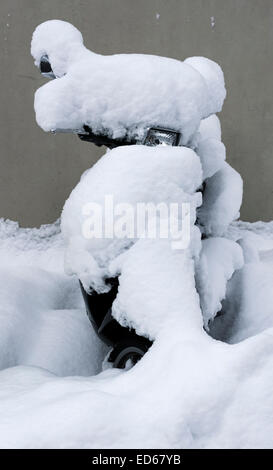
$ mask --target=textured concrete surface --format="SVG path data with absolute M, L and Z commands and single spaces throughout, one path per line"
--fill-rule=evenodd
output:
M 89 144 L 80 142 L 75 136 L 54 136 L 46 134 L 36 125 L 33 109 L 33 96 L 35 91 L 44 81 L 34 66 L 29 51 L 31 36 L 35 26 L 46 20 L 57 18 L 70 21 L 82 31 L 87 47 L 103 54 L 138 52 L 170 56 L 179 59 L 194 55 L 204 55 L 220 63 L 225 73 L 228 94 L 221 117 L 224 141 L 226 145 L 228 160 L 243 176 L 245 185 L 244 200 L 241 214 L 244 220 L 273 220 L 272 208 L 273 190 L 273 95 L 272 91 L 273 65 L 273 0 L 64 0 L 0 0 L 0 76 L 1 82 L 0 105 L 1 178 L 0 185 L 0 215 L 18 221 L 24 226 L 33 226 L 54 221 L 59 215 L 65 200 L 85 169 L 91 166 L 103 151 Z

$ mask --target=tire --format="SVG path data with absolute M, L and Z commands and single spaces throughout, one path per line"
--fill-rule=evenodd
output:
M 116 344 L 110 355 L 108 359 L 109 362 L 113 363 L 113 367 L 121 369 L 128 369 L 134 366 L 144 355 L 148 350 L 151 345 L 150 341 L 140 338 L 141 339 L 135 338 L 136 339 L 123 340 Z

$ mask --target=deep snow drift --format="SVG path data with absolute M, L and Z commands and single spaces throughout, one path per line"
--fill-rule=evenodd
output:
M 1 321 L 0 344 L 0 368 L 3 369 L 21 364 L 41 367 L 59 375 L 89 375 L 98 372 L 106 350 L 97 339 L 84 312 L 82 299 L 79 291 L 77 279 L 63 275 L 63 243 L 60 231 L 59 224 L 43 226 L 39 229 L 19 229 L 16 223 L 0 219 L 1 282 L 0 293 L 0 315 Z
M 78 376 L 96 373 L 106 351 L 101 351 L 99 344 L 86 318 L 79 292 L 77 281 L 62 275 L 63 242 L 57 225 L 32 230 L 20 229 L 15 224 L 1 221 L 1 267 L 3 279 L 1 286 L 1 328 L 0 339 L 1 359 L 0 388 L 0 447 L 98 447 L 177 447 L 181 448 L 204 447 L 272 447 L 273 365 L 273 313 L 272 309 L 273 245 L 273 225 L 236 223 L 231 226 L 228 236 L 232 239 L 239 239 L 244 235 L 249 244 L 250 261 L 238 274 L 233 287 L 237 293 L 235 297 L 237 316 L 229 321 L 229 336 L 224 338 L 233 345 L 214 340 L 205 333 L 197 319 L 191 334 L 183 335 L 184 324 L 176 323 L 168 329 L 162 328 L 154 345 L 139 364 L 127 372 L 108 370 L 90 378 Z M 222 340 L 221 321 L 220 316 L 214 334 Z M 176 294 L 176 286 L 169 285 L 169 295 Z M 197 299 L 193 299 L 191 309 L 197 310 Z M 11 351 L 10 357 L 3 356 L 3 352 Z

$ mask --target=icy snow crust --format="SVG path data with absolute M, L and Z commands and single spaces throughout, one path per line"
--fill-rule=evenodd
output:
M 115 138 L 122 137 L 126 134 L 142 136 L 147 126 L 157 126 L 170 128 L 182 132 L 182 144 L 186 144 L 197 130 L 201 120 L 216 112 L 220 111 L 226 94 L 222 70 L 215 62 L 202 57 L 190 58 L 183 62 L 163 57 L 135 54 L 124 54 L 104 56 L 89 51 L 83 44 L 81 33 L 73 26 L 63 21 L 53 20 L 39 25 L 33 35 L 31 50 L 37 66 L 40 62 L 41 56 L 47 54 L 51 63 L 53 71 L 58 79 L 44 85 L 36 92 L 35 99 L 36 120 L 46 132 L 57 128 L 68 129 L 78 129 L 87 124 L 96 132 L 104 132 Z
M 258 253 L 259 260 L 247 264 L 243 270 L 238 271 L 236 282 L 238 295 L 234 301 L 233 309 L 239 313 L 230 326 L 234 345 L 217 342 L 206 334 L 202 327 L 197 296 L 187 299 L 194 319 L 189 324 L 177 316 L 174 323 L 167 304 L 161 310 L 168 310 L 170 321 L 169 328 L 162 328 L 153 346 L 140 363 L 128 372 L 108 370 L 93 377 L 79 377 L 96 373 L 104 355 L 87 319 L 81 301 L 77 281 L 64 275 L 62 269 L 64 245 L 57 226 L 47 226 L 40 229 L 19 229 L 16 224 L 2 221 L 0 227 L 0 243 L 2 277 L 1 288 L 1 324 L 0 343 L 1 355 L 0 390 L 0 447 L 115 448 L 131 447 L 138 448 L 200 448 L 223 447 L 227 448 L 272 447 L 273 365 L 273 313 L 272 309 L 273 237 L 272 224 L 232 224 L 228 236 L 233 239 L 248 238 L 253 251 Z M 168 291 L 169 299 L 175 301 L 182 292 L 170 283 Z M 172 270 L 177 262 L 174 258 L 171 262 Z M 162 247 L 161 261 L 167 248 Z M 221 329 L 218 324 L 217 332 L 220 337 Z

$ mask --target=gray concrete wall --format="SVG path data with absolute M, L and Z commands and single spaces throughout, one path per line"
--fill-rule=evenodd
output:
M 33 226 L 54 221 L 59 215 L 64 202 L 83 171 L 94 163 L 102 152 L 90 144 L 82 143 L 74 136 L 54 136 L 44 133 L 36 124 L 33 109 L 33 96 L 35 91 L 44 81 L 34 66 L 29 51 L 31 36 L 35 26 L 46 20 L 56 18 L 70 21 L 83 32 L 86 46 L 95 51 L 104 54 L 137 52 L 169 56 L 179 59 L 194 55 L 204 55 L 219 62 L 224 70 L 228 94 L 221 117 L 224 141 L 226 145 L 228 160 L 243 176 L 245 185 L 242 218 L 251 221 L 259 219 L 272 220 L 273 171 L 273 0 L 267 0 L 0 0 L 0 74 L 1 80 L 0 103 L 0 137 L 1 147 L 0 216 L 19 221 L 22 226 Z M 216 21 L 213 28 L 211 17 Z

